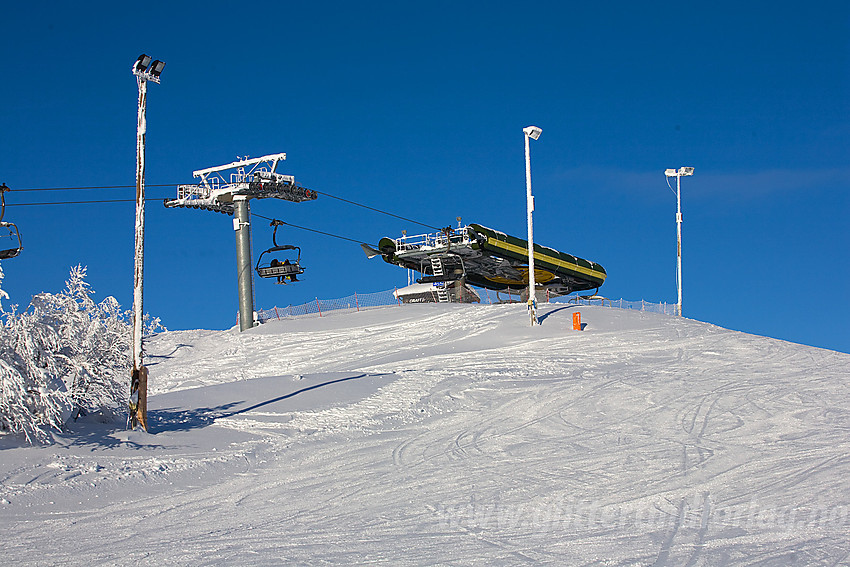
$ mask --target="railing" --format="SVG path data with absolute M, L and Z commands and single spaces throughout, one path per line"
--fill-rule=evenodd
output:
M 431 248 L 444 247 L 450 244 L 464 244 L 469 242 L 469 238 L 468 231 L 464 228 L 452 229 L 449 236 L 444 232 L 405 236 L 394 240 L 397 252 L 419 249 L 420 247 Z
M 258 320 L 262 323 L 269 321 L 299 317 L 323 317 L 332 313 L 349 312 L 357 312 L 380 307 L 401 306 L 402 302 L 396 296 L 396 289 L 364 294 L 356 293 L 342 298 L 326 300 L 318 299 L 296 306 L 274 307 L 257 311 Z M 590 300 L 563 296 L 551 299 L 551 303 L 571 303 L 590 306 L 592 305 L 674 315 L 676 305 L 671 303 L 653 303 L 645 301 L 630 301 L 622 299 L 613 300 L 607 298 Z M 505 292 L 496 293 L 485 289 L 477 289 L 482 301 L 491 304 L 519 302 L 519 296 Z
M 204 199 L 209 197 L 209 189 L 201 185 L 178 185 L 177 190 L 177 199 Z
M 206 199 L 210 197 L 211 193 L 229 185 L 233 185 L 243 183 L 249 183 L 253 181 L 283 181 L 294 185 L 294 176 L 278 174 L 271 172 L 266 167 L 260 167 L 247 174 L 242 167 L 237 173 L 230 174 L 230 182 L 229 184 L 222 178 L 220 174 L 207 177 L 203 177 L 201 182 L 196 185 L 191 185 L 185 184 L 177 186 L 177 199 Z

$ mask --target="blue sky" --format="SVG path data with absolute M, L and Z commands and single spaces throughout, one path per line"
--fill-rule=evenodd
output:
M 453 224 L 456 216 L 520 236 L 526 232 L 522 127 L 535 123 L 544 131 L 532 147 L 536 241 L 603 264 L 610 276 L 600 292 L 607 297 L 675 302 L 675 200 L 662 175 L 667 167 L 694 166 L 696 174 L 683 180 L 684 315 L 735 329 L 848 352 L 850 348 L 847 253 L 850 237 L 849 157 L 850 6 L 845 2 L 649 3 L 495 2 L 341 2 L 205 3 L 175 3 L 57 2 L 15 3 L 3 9 L 0 40 L 4 74 L 0 96 L 0 181 L 16 189 L 135 184 L 136 82 L 129 69 L 140 52 L 167 61 L 161 85 L 149 85 L 147 168 L 148 195 L 145 308 L 173 329 L 231 327 L 237 311 L 234 235 L 228 217 L 199 211 L 164 209 L 155 199 L 174 196 L 176 183 L 192 183 L 192 170 L 231 162 L 238 156 L 288 152 L 281 172 L 293 174 L 302 185 L 437 226 Z M 61 290 L 71 265 L 84 264 L 99 298 L 111 294 L 129 309 L 132 293 L 133 203 L 7 207 L 6 219 L 18 223 L 26 245 L 21 257 L 3 262 L 4 289 L 23 307 L 36 292 Z M 356 244 L 290 228 L 280 231 L 280 241 L 301 245 L 306 272 L 300 285 L 279 286 L 255 280 L 256 306 L 264 308 L 381 290 L 406 283 L 406 272 L 375 259 L 369 262 Z M 251 202 L 254 213 L 368 242 L 423 227 L 322 197 L 301 205 L 273 200 Z M 132 188 L 66 192 L 12 191 L 8 204 L 134 197 Z M 254 256 L 271 244 L 271 231 L 262 219 L 254 219 Z

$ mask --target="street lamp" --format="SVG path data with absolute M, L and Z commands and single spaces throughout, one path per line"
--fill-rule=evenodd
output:
M 532 195 L 529 138 L 537 140 L 542 132 L 541 128 L 534 126 L 529 126 L 523 129 L 525 142 L 526 183 L 527 193 L 527 213 L 528 235 L 528 277 L 529 281 L 528 302 L 528 309 L 530 313 L 531 325 L 539 324 L 537 317 L 536 286 L 535 275 L 532 214 L 534 209 L 534 199 Z
M 132 430 L 140 424 L 147 431 L 146 415 L 147 369 L 143 364 L 142 337 L 143 313 L 143 295 L 145 199 L 144 185 L 145 165 L 146 101 L 148 80 L 160 84 L 160 75 L 165 65 L 161 60 L 155 60 L 143 53 L 132 66 L 132 73 L 137 77 L 138 91 L 138 111 L 137 132 L 136 199 L 134 282 L 132 352 L 133 366 L 131 382 L 129 407 L 130 413 L 128 424 Z
M 676 314 L 681 317 L 682 315 L 682 288 L 681 235 L 682 221 L 680 189 L 681 176 L 692 176 L 694 172 L 694 167 L 682 167 L 678 169 L 665 169 L 665 175 L 669 184 L 669 178 L 673 177 L 677 177 L 677 187 L 676 191 L 677 201 L 677 212 L 676 216 L 677 232 L 677 279 L 678 299 L 676 307 Z

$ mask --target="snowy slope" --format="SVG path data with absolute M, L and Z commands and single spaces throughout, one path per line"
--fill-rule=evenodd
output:
M 384 564 L 389 565 L 850 565 L 850 355 L 734 332 L 691 320 L 607 308 L 543 305 L 541 327 L 529 328 L 523 306 L 410 305 L 320 318 L 274 322 L 242 334 L 232 331 L 185 331 L 162 334 L 148 345 L 151 372 L 150 435 L 96 422 L 78 423 L 52 447 L 16 448 L 8 439 L 0 453 L 0 506 L 5 564 L 64 565 Z M 584 332 L 572 331 L 572 312 L 578 308 L 588 326 Z

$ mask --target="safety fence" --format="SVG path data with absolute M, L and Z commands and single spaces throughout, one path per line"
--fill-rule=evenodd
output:
M 647 312 L 659 313 L 672 316 L 676 314 L 676 304 L 668 303 L 654 303 L 643 301 L 630 301 L 622 299 L 614 300 L 606 298 L 594 299 L 583 299 L 572 297 L 574 298 L 557 298 L 552 300 L 553 303 L 568 303 L 580 305 L 592 305 L 642 311 Z
M 675 315 L 676 304 L 654 303 L 642 300 L 638 301 L 632 301 L 621 299 L 612 299 L 600 297 L 589 299 L 573 296 L 561 296 L 557 297 L 546 298 L 545 303 L 568 303 L 578 305 L 612 307 L 671 315 Z M 508 291 L 498 292 L 492 292 L 486 289 L 477 289 L 483 303 L 485 300 L 488 304 L 499 303 L 509 303 L 524 302 L 519 294 Z M 537 300 L 542 301 L 539 292 Z
M 303 304 L 259 310 L 257 316 L 259 322 L 264 323 L 268 321 L 301 317 L 322 317 L 334 313 L 354 312 L 381 307 L 401 306 L 402 302 L 396 296 L 396 289 L 363 294 L 356 293 L 342 298 L 326 300 L 316 299 Z M 593 305 L 674 315 L 676 304 L 654 303 L 643 301 L 614 300 L 606 298 L 594 299 L 584 299 L 565 296 L 551 299 L 551 303 L 568 303 L 580 305 Z M 502 292 L 497 293 L 484 289 L 476 289 L 483 303 L 492 304 L 520 302 L 520 295 Z
M 333 312 L 361 311 L 376 307 L 401 306 L 401 301 L 394 296 L 395 290 L 387 290 L 378 292 L 362 294 L 356 293 L 352 295 L 336 299 L 324 300 L 316 298 L 315 300 L 299 305 L 283 307 L 274 307 L 270 309 L 259 310 L 257 314 L 258 320 L 262 323 L 273 320 L 307 316 L 315 316 L 320 317 Z

